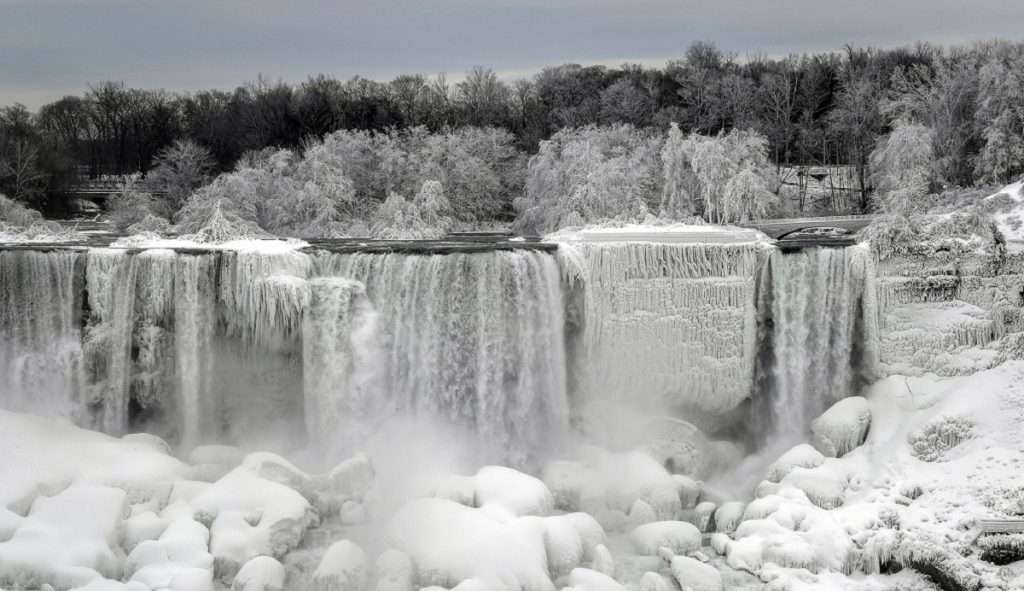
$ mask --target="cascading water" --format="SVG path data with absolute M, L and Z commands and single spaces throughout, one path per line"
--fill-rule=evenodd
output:
M 509 462 L 521 464 L 564 429 L 568 413 L 565 370 L 563 305 L 558 266 L 549 254 L 526 251 L 439 255 L 371 254 L 317 254 L 314 275 L 346 277 L 361 282 L 378 313 L 384 356 L 385 391 L 397 413 L 432 416 L 459 425 L 469 425 L 492 452 L 501 453 Z
M 334 447 L 343 438 L 352 445 L 366 436 L 360 430 L 384 414 L 378 406 L 384 397 L 375 374 L 382 355 L 377 338 L 377 315 L 368 299 L 364 284 L 349 279 L 328 277 L 309 281 L 310 300 L 303 326 L 304 397 L 306 430 L 311 444 L 321 447 Z
M 811 422 L 833 402 L 853 394 L 862 380 L 874 370 L 877 353 L 877 320 L 873 260 L 868 249 L 862 245 L 839 249 L 815 248 L 792 253 L 773 252 L 762 271 L 760 290 L 761 337 L 762 345 L 759 389 L 755 417 L 761 424 L 759 430 L 769 445 L 787 447 L 805 439 Z
M 81 378 L 80 305 L 82 288 L 76 268 L 85 258 L 78 252 L 39 252 L 24 250 L 0 251 L 0 336 L 0 407 L 18 411 L 76 418 L 78 406 L 77 393 Z
M 208 431 L 212 428 L 204 418 L 210 413 L 209 399 L 212 395 L 213 359 L 212 340 L 216 323 L 215 312 L 215 261 L 212 255 L 181 255 L 175 262 L 175 290 L 174 331 L 176 368 L 178 377 L 179 411 L 181 418 L 181 444 L 186 450 L 198 442 L 203 431 Z

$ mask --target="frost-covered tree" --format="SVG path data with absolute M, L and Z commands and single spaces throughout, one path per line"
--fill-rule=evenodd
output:
M 1006 183 L 1024 173 L 1024 47 L 1000 44 L 996 46 L 988 61 L 979 72 L 978 106 L 974 117 L 979 127 L 983 145 L 975 161 L 975 175 L 979 180 L 989 183 Z
M 662 145 L 661 138 L 626 125 L 606 127 L 591 126 L 558 132 L 548 141 L 542 142 L 538 153 L 530 161 L 526 180 L 527 195 L 516 203 L 519 214 L 517 225 L 520 229 L 548 232 L 562 227 L 605 220 L 642 221 L 659 201 L 662 168 L 659 156 Z
M 433 229 L 439 234 L 443 235 L 451 228 L 452 222 L 450 215 L 450 205 L 444 194 L 444 188 L 439 181 L 429 180 L 424 182 L 420 190 L 416 195 L 413 201 L 425 226 Z
M 934 178 L 933 132 L 923 125 L 899 119 L 894 125 L 892 132 L 879 142 L 871 157 L 872 167 L 875 186 L 882 198 L 883 205 L 889 212 L 901 212 L 908 211 L 916 201 L 928 194 Z
M 747 164 L 735 175 L 726 184 L 723 197 L 723 213 L 726 219 L 747 222 L 751 220 L 766 217 L 775 205 L 777 201 L 776 195 L 769 189 L 768 182 L 751 164 Z
M 438 228 L 430 227 L 422 218 L 416 205 L 397 193 L 392 193 L 378 208 L 372 218 L 371 234 L 373 238 L 395 240 L 436 239 L 444 235 Z
M 715 136 L 690 135 L 682 146 L 688 156 L 697 181 L 698 191 L 703 203 L 705 220 L 715 223 L 731 223 L 768 215 L 775 202 L 774 191 L 777 183 L 773 168 L 768 158 L 767 139 L 752 130 L 733 130 L 728 133 Z
M 131 227 L 150 217 L 166 219 L 163 214 L 163 209 L 150 192 L 146 191 L 138 175 L 129 175 L 124 178 L 118 191 L 108 196 L 106 206 L 112 221 L 117 229 L 121 231 L 130 231 Z M 157 223 L 151 219 L 148 224 L 153 226 Z
M 152 168 L 148 173 L 143 184 L 146 190 L 152 193 L 163 193 L 163 199 L 155 201 L 155 207 L 161 217 L 170 218 L 180 209 L 195 190 L 208 182 L 214 170 L 215 162 L 210 152 L 205 148 L 191 140 L 179 140 L 159 153 Z
M 676 220 L 684 220 L 694 215 L 695 210 L 693 193 L 696 188 L 697 182 L 686 148 L 686 139 L 677 123 L 673 122 L 670 127 L 667 138 L 661 152 L 662 168 L 664 182 L 659 212 L 661 218 Z

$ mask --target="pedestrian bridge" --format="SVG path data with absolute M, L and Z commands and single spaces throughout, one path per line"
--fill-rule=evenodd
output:
M 876 217 L 872 214 L 865 215 L 831 216 L 814 217 L 772 219 L 740 224 L 745 227 L 756 229 L 776 240 L 784 240 L 787 236 L 803 230 L 808 230 L 816 228 L 828 228 L 832 227 L 846 230 L 853 234 L 867 226 Z

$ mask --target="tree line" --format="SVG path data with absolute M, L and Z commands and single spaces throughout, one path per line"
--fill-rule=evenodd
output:
M 890 49 L 846 47 L 839 51 L 774 58 L 751 56 L 740 58 L 703 41 L 690 46 L 682 57 L 661 68 L 563 65 L 546 68 L 531 78 L 507 83 L 487 68 L 475 67 L 457 84 L 442 76 L 404 75 L 385 83 L 358 77 L 344 81 L 320 74 L 296 85 L 259 79 L 230 91 L 213 90 L 188 93 L 134 89 L 118 81 L 92 84 L 81 96 L 67 96 L 32 112 L 19 104 L 0 108 L 0 192 L 23 202 L 40 203 L 77 179 L 150 172 L 167 160 L 160 157 L 184 142 L 202 148 L 210 157 L 210 174 L 233 171 L 250 153 L 271 148 L 301 155 L 307 147 L 339 131 L 385 137 L 389 134 L 452 137 L 461 129 L 500 131 L 503 154 L 496 193 L 487 196 L 488 203 L 471 205 L 480 216 L 511 217 L 515 198 L 543 199 L 528 193 L 528 156 L 550 162 L 555 144 L 570 144 L 563 131 L 627 126 L 641 133 L 665 134 L 675 124 L 682 135 L 711 137 L 745 130 L 764 138 L 764 155 L 777 170 L 793 164 L 853 167 L 859 193 L 855 206 L 860 211 L 878 206 L 873 197 L 880 173 L 879 146 L 915 138 L 928 144 L 925 177 L 929 189 L 1006 182 L 1024 171 L 1024 44 L 993 41 L 949 48 L 926 44 Z M 392 192 L 389 187 L 354 194 L 381 202 Z M 456 203 L 472 200 L 446 184 L 447 198 Z M 422 187 L 401 189 L 410 197 Z

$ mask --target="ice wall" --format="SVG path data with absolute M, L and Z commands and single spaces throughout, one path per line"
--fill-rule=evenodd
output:
M 929 256 L 897 256 L 882 261 L 878 266 L 879 315 L 881 339 L 881 361 L 884 372 L 913 375 L 929 372 L 941 375 L 958 375 L 969 374 L 998 364 L 1005 358 L 1007 349 L 1024 329 L 1024 253 L 1018 252 L 957 256 L 939 252 Z
M 82 288 L 80 272 L 75 272 L 85 260 L 79 252 L 41 252 L 25 250 L 0 251 L 0 408 L 74 418 L 79 405 L 77 394 L 81 376 L 80 310 Z
M 402 254 L 317 254 L 314 275 L 350 278 L 361 283 L 378 314 L 383 351 L 384 390 L 396 412 L 434 417 L 455 424 L 472 426 L 486 449 L 499 451 L 512 463 L 523 463 L 565 429 L 568 413 L 566 391 L 563 306 L 559 270 L 553 257 L 545 253 L 524 250 L 438 255 Z
M 803 440 L 811 421 L 837 400 L 856 393 L 856 389 L 875 373 L 877 362 L 877 317 L 874 261 L 870 252 L 864 245 L 844 248 L 813 248 L 790 253 L 773 251 L 762 271 L 759 289 L 762 354 L 760 358 L 759 400 L 755 401 L 755 417 L 766 422 L 763 430 L 771 441 L 782 437 L 787 445 Z
M 760 258 L 766 256 L 769 248 L 757 241 L 731 243 L 608 242 L 561 242 L 559 252 L 567 284 L 578 294 L 581 328 L 575 342 L 574 384 L 583 401 L 615 401 L 662 410 L 683 409 L 704 416 L 721 415 L 735 409 L 752 391 L 756 334 L 755 282 Z

